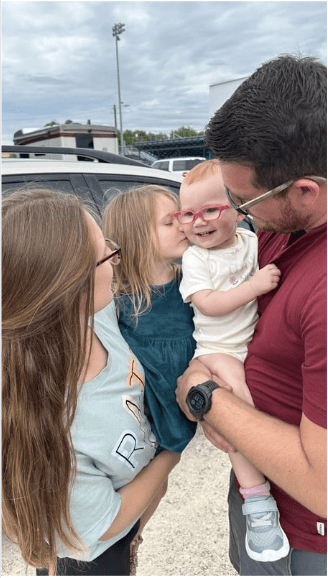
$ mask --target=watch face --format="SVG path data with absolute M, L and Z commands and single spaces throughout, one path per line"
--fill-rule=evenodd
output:
M 206 404 L 206 401 L 204 396 L 199 392 L 194 392 L 190 400 L 190 404 L 193 409 L 197 412 L 199 412 L 203 410 Z

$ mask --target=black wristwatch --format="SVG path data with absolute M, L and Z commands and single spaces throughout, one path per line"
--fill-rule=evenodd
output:
M 203 416 L 210 410 L 212 403 L 212 391 L 220 387 L 216 382 L 210 380 L 205 382 L 191 388 L 188 393 L 186 398 L 186 402 L 190 413 L 200 421 L 204 421 Z

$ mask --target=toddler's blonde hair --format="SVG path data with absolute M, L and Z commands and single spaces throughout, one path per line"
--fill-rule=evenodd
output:
M 110 238 L 121 247 L 121 259 L 114 271 L 114 288 L 116 295 L 128 295 L 132 301 L 136 321 L 138 316 L 148 311 L 151 306 L 151 293 L 153 269 L 154 262 L 159 258 L 156 246 L 156 225 L 155 221 L 156 209 L 155 203 L 159 195 L 163 195 L 174 201 L 178 210 L 179 202 L 177 195 L 164 187 L 156 185 L 146 185 L 133 188 L 116 196 L 109 202 L 104 211 L 102 228 L 105 238 Z M 179 266 L 173 264 L 173 268 L 178 272 Z

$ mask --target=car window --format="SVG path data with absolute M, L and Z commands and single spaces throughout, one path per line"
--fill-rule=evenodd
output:
M 56 190 L 77 195 L 82 201 L 96 211 L 96 214 L 100 215 L 102 206 L 96 195 L 97 191 L 93 191 L 93 189 L 88 186 L 88 184 L 82 175 L 78 174 L 53 174 L 39 174 L 17 175 L 2 175 L 2 194 L 8 194 L 13 190 L 28 186 L 33 187 L 43 187 L 49 189 Z
M 194 167 L 202 162 L 205 162 L 201 159 L 188 159 L 187 162 L 186 170 L 190 170 Z
M 150 184 L 162 185 L 171 190 L 175 193 L 179 195 L 180 183 L 173 183 L 165 181 L 161 181 L 158 179 L 148 179 L 144 178 L 143 180 L 137 180 L 131 176 L 131 180 L 127 180 L 128 177 L 125 176 L 123 180 L 108 178 L 98 175 L 97 178 L 99 184 L 104 194 L 106 203 L 111 197 L 115 196 L 121 192 L 125 192 L 131 188 L 145 185 Z
M 182 160 L 177 160 L 173 162 L 173 171 L 182 171 L 187 169 L 187 160 L 185 159 L 180 159 Z
M 134 181 L 129 182 L 117 180 L 117 181 L 110 179 L 103 179 L 100 177 L 97 178 L 98 182 L 104 194 L 104 204 L 106 204 L 110 198 L 111 198 L 122 192 L 126 191 L 133 187 L 140 186 L 145 183 Z
M 179 196 L 180 183 L 156 177 L 151 177 L 140 175 L 112 174 L 86 173 L 82 174 L 76 173 L 49 173 L 47 174 L 40 174 L 2 175 L 2 193 L 7 195 L 10 191 L 27 186 L 43 187 L 65 192 L 76 194 L 82 201 L 95 210 L 96 215 L 101 216 L 105 205 L 114 196 L 131 188 L 148 184 L 161 185 L 166 187 Z
M 168 171 L 169 169 L 169 161 L 158 161 L 152 165 L 152 169 L 153 168 L 161 170 L 165 170 Z
M 21 188 L 28 183 L 32 185 L 35 184 L 38 186 L 44 186 L 51 189 L 60 190 L 64 192 L 75 193 L 72 184 L 69 178 L 49 180 L 49 175 L 46 176 L 42 175 L 29 175 L 24 177 L 20 176 L 12 176 L 8 177 L 4 176 L 2 178 L 2 192 L 4 192 Z

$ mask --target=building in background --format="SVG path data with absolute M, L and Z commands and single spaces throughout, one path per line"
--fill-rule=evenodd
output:
M 141 151 L 149 153 L 156 160 L 178 157 L 200 156 L 208 159 L 211 158 L 211 152 L 207 149 L 203 134 L 198 136 L 188 137 L 176 139 L 163 139 L 148 141 L 137 142 L 133 143 L 134 147 Z M 209 86 L 210 97 L 209 120 L 214 114 L 233 93 L 236 89 L 247 77 L 243 77 L 238 79 L 217 83 Z
M 215 113 L 233 93 L 236 89 L 247 77 L 243 77 L 241 78 L 232 80 L 211 85 L 210 86 L 210 108 L 209 113 L 211 118 Z
M 115 127 L 104 125 L 93 125 L 90 120 L 85 125 L 68 120 L 63 124 L 54 124 L 38 129 L 21 129 L 14 134 L 14 145 L 29 145 L 76 148 L 86 148 L 119 154 L 118 134 Z M 201 156 L 207 158 L 211 158 L 211 154 L 204 141 L 204 135 L 174 139 L 161 139 L 150 141 L 134 142 L 132 147 L 125 147 L 125 156 L 132 158 L 136 158 L 150 164 L 156 160 L 177 157 Z M 236 89 L 248 76 L 228 81 L 216 83 L 209 86 L 209 120 L 216 112 L 233 93 Z M 54 159 L 65 160 L 72 160 L 72 156 L 60 154 L 50 156 Z M 42 152 L 36 154 L 20 153 L 20 157 L 29 157 L 42 156 Z
M 105 125 L 93 125 L 90 120 L 85 124 L 75 123 L 69 120 L 62 124 L 55 124 L 44 127 L 40 129 L 21 129 L 14 134 L 14 145 L 21 145 L 48 146 L 55 147 L 82 148 L 93 149 L 116 154 L 119 154 L 117 128 Z M 67 157 L 60 153 L 57 155 L 51 155 L 51 158 L 62 160 L 71 160 L 73 156 Z M 20 154 L 20 158 L 29 157 L 42 156 L 42 154 L 35 154 L 26 152 Z

